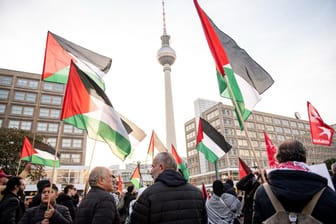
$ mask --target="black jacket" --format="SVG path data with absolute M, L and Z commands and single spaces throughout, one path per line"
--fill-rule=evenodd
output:
M 144 191 L 136 202 L 131 217 L 131 223 L 134 224 L 138 223 L 141 224 L 158 224 L 163 223 L 178 224 L 176 223 L 187 224 L 207 223 L 207 217 L 205 205 L 205 201 L 203 200 L 201 191 L 197 188 L 189 184 L 178 172 L 171 170 L 166 170 L 158 176 L 154 184 L 149 187 Z
M 112 195 L 104 190 L 98 187 L 92 187 L 91 189 L 84 199 L 80 203 L 76 213 L 75 223 L 82 224 L 120 224 L 120 219 L 119 214 L 117 211 L 114 199 Z
M 18 223 L 20 219 L 23 215 L 25 211 L 25 206 L 23 202 L 19 197 L 12 193 L 7 193 L 9 194 L 5 194 L 0 204 L 0 223 L 3 224 L 13 224 Z
M 76 208 L 73 201 L 72 197 L 64 193 L 60 193 L 57 198 L 56 200 L 57 204 L 58 204 L 66 206 L 69 210 L 70 214 L 72 218 L 73 221 L 75 217 Z
M 27 209 L 27 210 L 24 214 L 19 223 L 20 224 L 35 224 L 39 223 L 44 219 L 44 215 L 46 210 L 46 206 L 42 205 L 40 205 Z M 49 220 L 49 224 L 70 224 L 72 223 L 72 219 L 69 212 L 68 208 L 62 205 L 53 204 L 55 211 L 53 215 Z
M 286 211 L 296 212 L 297 213 L 301 212 L 304 206 L 312 199 L 313 195 L 320 191 L 323 187 L 327 186 L 327 179 L 317 174 L 309 172 L 292 170 L 274 170 L 269 173 L 268 177 L 268 181 L 274 194 L 284 207 Z M 323 223 L 335 223 L 336 217 L 336 193 L 331 188 L 327 187 L 324 191 L 316 205 L 311 215 Z M 265 220 L 274 214 L 275 210 L 272 205 L 262 185 L 257 190 L 255 196 L 253 220 L 253 224 L 258 224 Z

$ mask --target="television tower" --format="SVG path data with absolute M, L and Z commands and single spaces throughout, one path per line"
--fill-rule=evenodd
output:
M 163 69 L 165 80 L 165 102 L 166 124 L 166 146 L 169 152 L 171 152 L 171 147 L 172 143 L 176 148 L 176 139 L 175 126 L 174 115 L 173 104 L 172 93 L 170 73 L 171 73 L 171 65 L 175 62 L 176 56 L 176 52 L 169 46 L 170 36 L 166 32 L 165 9 L 164 0 L 162 0 L 163 16 L 163 34 L 161 37 L 162 45 L 157 54 L 157 58 L 159 62 L 163 67 Z

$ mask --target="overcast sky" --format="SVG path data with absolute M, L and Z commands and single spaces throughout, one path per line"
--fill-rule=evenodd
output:
M 162 16 L 162 5 L 160 0 L 60 0 L 56 1 L 46 0 L 0 0 L 0 68 L 10 69 L 41 74 L 42 69 L 46 38 L 48 30 L 77 44 L 112 58 L 112 66 L 105 79 L 108 95 L 115 109 L 126 116 L 144 130 L 148 136 L 138 147 L 138 151 L 147 151 L 150 134 L 153 128 L 164 143 L 165 141 L 164 83 L 162 67 L 157 61 L 156 55 L 161 45 L 160 37 L 163 33 Z M 257 0 L 253 1 L 199 0 L 199 4 L 219 28 L 229 35 L 276 80 L 274 85 L 262 95 L 262 100 L 254 109 L 259 111 L 294 117 L 294 112 L 300 112 L 302 119 L 308 120 L 306 101 L 310 101 L 319 112 L 323 120 L 329 124 L 336 124 L 336 118 L 336 0 L 285 0 L 279 1 Z M 176 51 L 177 57 L 171 73 L 177 140 L 177 151 L 185 157 L 184 123 L 194 117 L 194 99 L 201 98 L 232 104 L 219 96 L 215 72 L 215 65 L 203 33 L 202 27 L 192 0 L 165 0 L 167 32 L 171 37 L 171 47 Z M 110 151 L 103 151 L 104 144 L 100 144 L 96 152 L 103 152 L 106 159 Z

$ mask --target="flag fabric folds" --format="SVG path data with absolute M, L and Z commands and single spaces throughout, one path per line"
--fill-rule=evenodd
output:
M 84 71 L 101 87 L 99 88 L 106 89 L 102 78 L 109 70 L 112 62 L 112 59 L 96 53 L 92 51 L 82 47 L 63 38 L 49 31 L 48 30 L 46 45 L 43 69 L 42 74 L 42 80 L 52 82 L 62 83 L 64 84 L 67 82 L 68 78 L 70 63 L 71 60 Z
M 255 106 L 261 99 L 260 95 L 270 87 L 274 82 L 271 76 L 257 63 L 248 55 L 246 51 L 238 46 L 234 40 L 219 29 L 217 27 L 201 8 L 196 0 L 193 1 L 201 21 L 202 26 L 210 49 L 216 64 L 217 76 L 218 83 L 221 96 L 232 100 L 240 127 L 243 129 L 242 122 L 237 110 L 238 109 L 244 121 L 246 120 Z M 226 75 L 233 94 L 231 94 L 228 88 L 228 84 L 224 77 Z M 234 99 L 237 103 L 238 108 L 235 106 Z
M 139 166 L 137 166 L 133 172 L 133 174 L 132 174 L 130 179 L 132 183 L 136 188 L 137 190 L 140 189 L 141 185 L 141 181 L 140 179 L 141 175 L 140 173 Z
M 105 141 L 109 146 L 115 155 L 123 161 L 131 151 L 131 144 L 128 135 L 128 133 L 116 111 L 114 109 L 110 101 L 102 89 L 81 70 L 73 63 L 71 63 L 70 68 L 69 77 L 65 92 L 61 116 L 61 120 L 67 123 L 71 124 L 80 129 L 85 130 L 90 138 L 100 141 Z
M 119 193 L 122 193 L 122 189 L 123 191 L 122 186 L 122 179 L 120 175 L 118 177 L 118 189 Z
M 332 143 L 332 141 L 335 130 L 330 126 L 325 123 L 324 122 L 318 112 L 311 103 L 307 101 L 308 115 L 309 119 L 310 127 L 312 142 L 313 144 L 317 144 L 330 146 Z
M 181 158 L 178 154 L 174 146 L 175 145 L 170 146 L 172 147 L 172 154 L 177 163 L 177 167 L 182 173 L 184 177 L 188 182 L 189 180 L 189 175 L 190 177 L 189 170 L 187 168 L 186 164 Z
M 268 158 L 269 166 L 270 168 L 274 168 L 276 167 L 278 163 L 276 159 L 275 160 L 276 148 L 269 137 L 268 136 L 266 132 L 264 130 L 264 135 L 266 150 Z
M 139 127 L 134 123 L 127 118 L 121 114 L 117 112 L 117 113 L 121 120 L 123 125 L 125 128 L 128 134 L 130 142 L 131 142 L 132 148 L 136 147 L 146 136 L 146 133 Z
M 159 152 L 166 152 L 168 151 L 159 138 L 154 130 L 152 130 L 152 132 L 151 136 L 147 153 L 147 156 L 150 156 L 153 160 L 155 149 Z
M 226 141 L 223 135 L 220 133 L 212 126 L 205 120 L 203 118 L 199 118 L 199 123 L 197 136 L 196 143 L 196 147 L 199 151 L 203 153 L 206 159 L 212 163 L 213 163 L 220 158 L 231 149 L 232 146 L 228 143 Z
M 55 161 L 55 150 L 50 146 L 41 142 L 34 141 L 34 148 L 30 141 L 27 137 L 24 137 L 24 139 L 21 151 L 20 159 L 22 160 L 31 162 L 33 164 L 37 164 L 52 167 L 60 167 L 60 162 L 58 156 Z
M 252 173 L 252 171 L 248 165 L 239 157 L 239 175 L 240 179 L 241 179 L 250 173 Z

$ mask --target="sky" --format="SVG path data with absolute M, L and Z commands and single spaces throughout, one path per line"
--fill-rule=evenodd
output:
M 163 33 L 162 0 L 94 0 L 0 0 L 0 68 L 41 74 L 48 30 L 83 47 L 112 58 L 112 66 L 105 78 L 106 92 L 115 109 L 134 122 L 147 133 L 147 138 L 137 146 L 133 160 L 144 161 L 153 128 L 161 140 L 165 143 L 165 114 L 163 69 L 156 59 L 156 55 L 161 46 L 160 38 Z M 334 99 L 336 95 L 336 0 L 284 0 L 280 1 L 258 0 L 253 1 L 199 0 L 199 4 L 218 27 L 227 34 L 271 75 L 275 82 L 262 96 L 262 100 L 256 106 L 254 110 L 293 117 L 295 112 L 299 112 L 302 119 L 307 120 L 307 100 L 319 111 L 323 120 L 328 124 L 336 124 L 336 104 Z M 204 35 L 201 24 L 192 0 L 165 0 L 167 34 L 171 36 L 170 46 L 175 50 L 177 57 L 175 62 L 172 66 L 171 75 L 177 143 L 176 149 L 181 156 L 186 156 L 184 133 L 184 123 L 194 117 L 194 100 L 201 98 L 224 103 L 231 105 L 231 102 L 220 97 L 215 72 L 215 65 Z M 99 143 L 95 148 L 93 164 L 110 165 L 122 162 L 115 158 L 105 144 Z

